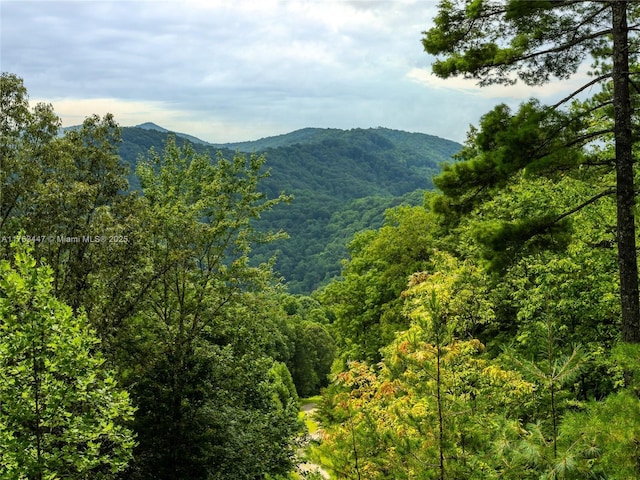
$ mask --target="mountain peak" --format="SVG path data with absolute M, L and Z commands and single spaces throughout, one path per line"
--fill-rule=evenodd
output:
M 152 122 L 147 122 L 131 127 L 146 130 L 157 131 L 163 133 L 173 133 L 178 137 L 186 139 L 194 143 L 206 145 L 209 145 L 209 143 L 194 136 L 166 129 Z
M 146 122 L 135 126 L 135 128 L 139 128 L 147 130 L 154 130 L 162 132 L 168 132 L 170 131 L 152 122 Z

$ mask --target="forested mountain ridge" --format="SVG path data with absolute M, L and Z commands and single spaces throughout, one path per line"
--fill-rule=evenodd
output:
M 158 131 L 164 133 L 172 133 L 181 138 L 188 140 L 193 143 L 200 144 L 208 145 L 209 143 L 196 137 L 185 133 L 173 132 L 158 125 L 152 122 L 146 122 L 135 126 L 134 128 L 138 128 L 147 130 Z
M 265 181 L 265 188 L 304 189 L 313 186 L 350 199 L 366 196 L 370 193 L 404 194 L 417 188 L 432 188 L 431 175 L 439 172 L 441 163 L 449 161 L 452 155 L 460 149 L 461 145 L 453 141 L 430 135 L 382 128 L 358 129 L 349 130 L 308 128 L 273 137 L 269 137 L 254 141 L 220 144 L 210 144 L 187 134 L 173 132 L 148 122 L 134 127 L 122 127 L 122 142 L 119 151 L 124 161 L 132 166 L 133 174 L 139 155 L 145 155 L 151 147 L 161 152 L 168 135 L 175 135 L 180 143 L 186 141 L 193 144 L 197 151 L 207 150 L 228 153 L 236 151 L 267 154 L 267 166 L 272 172 L 272 178 Z M 136 179 L 131 186 L 136 189 Z
M 319 128 L 309 127 L 296 130 L 288 133 L 261 138 L 257 140 L 242 141 L 236 142 L 216 143 L 208 142 L 189 134 L 171 131 L 152 122 L 146 122 L 129 128 L 137 128 L 165 133 L 174 133 L 177 137 L 186 139 L 195 143 L 208 145 L 221 149 L 227 149 L 250 153 L 263 151 L 272 148 L 284 147 L 299 144 L 309 144 L 320 143 L 327 139 L 348 138 L 353 132 L 364 131 L 372 131 L 401 146 L 407 146 L 430 157 L 434 151 L 439 151 L 446 157 L 450 156 L 450 149 L 458 150 L 461 146 L 455 142 L 428 134 L 391 129 L 382 127 L 364 129 L 358 128 L 346 130 L 335 128 Z
M 346 130 L 307 128 L 279 136 L 264 138 L 256 141 L 217 145 L 192 142 L 186 134 L 175 133 L 178 144 L 189 142 L 197 152 L 208 150 L 213 158 L 218 151 L 231 158 L 236 151 L 264 154 L 270 176 L 262 181 L 261 188 L 271 199 L 283 192 L 294 196 L 291 204 L 282 204 L 263 214 L 257 228 L 263 230 L 284 230 L 290 238 L 265 246 L 256 246 L 254 252 L 259 260 L 264 260 L 277 253 L 276 271 L 283 276 L 293 293 L 308 293 L 340 274 L 340 261 L 347 256 L 346 242 L 358 231 L 381 227 L 385 209 L 404 203 L 414 205 L 422 203 L 422 195 L 410 193 L 433 188 L 431 179 L 461 146 L 455 142 L 430 135 L 380 128 Z M 131 189 L 139 189 L 138 179 L 134 174 L 139 156 L 148 154 L 150 147 L 161 153 L 171 132 L 154 124 L 143 124 L 137 127 L 123 127 L 119 152 L 124 162 L 130 166 L 129 180 Z

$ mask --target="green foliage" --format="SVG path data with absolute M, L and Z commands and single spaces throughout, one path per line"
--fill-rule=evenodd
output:
M 258 189 L 264 157 L 237 155 L 230 161 L 219 155 L 216 161 L 187 147 L 180 149 L 171 139 L 161 156 L 152 151 L 150 160 L 139 164 L 138 169 L 150 220 L 147 236 L 152 247 L 149 252 L 149 274 L 154 281 L 139 301 L 137 313 L 120 333 L 119 344 L 128 345 L 127 353 L 138 359 L 136 367 L 127 360 L 132 395 L 140 407 L 134 423 L 139 435 L 139 444 L 129 478 L 146 478 L 151 474 L 169 478 L 251 478 L 268 473 L 286 473 L 291 467 L 293 438 L 298 430 L 296 398 L 289 379 L 269 355 L 274 339 L 270 302 L 263 302 L 263 293 L 271 288 L 270 265 L 251 266 L 249 260 L 252 244 L 272 240 L 273 235 L 256 232 L 250 222 L 285 197 L 269 200 Z
M 519 472 L 520 478 L 561 478 L 565 479 L 604 478 L 620 479 L 635 478 L 639 472 L 638 466 L 637 441 L 639 423 L 637 395 L 628 390 L 622 390 L 611 394 L 606 399 L 599 401 L 591 401 L 579 404 L 568 399 L 566 395 L 564 400 L 570 408 L 564 410 L 556 432 L 551 434 L 548 422 L 542 419 L 526 426 L 527 433 L 517 442 L 511 444 L 509 451 L 505 451 L 505 460 L 513 470 Z M 554 376 L 535 368 L 534 375 L 549 383 L 544 391 L 548 394 L 553 383 L 552 377 L 559 379 L 572 377 L 577 357 L 573 355 L 565 361 L 557 363 L 558 368 Z M 615 355 L 620 359 L 620 354 Z
M 165 478 L 181 478 L 247 479 L 259 477 L 267 473 L 283 474 L 291 470 L 293 461 L 292 441 L 300 428 L 297 418 L 297 405 L 287 380 L 273 370 L 273 361 L 264 355 L 252 354 L 239 355 L 232 346 L 223 347 L 202 342 L 188 357 L 183 354 L 182 359 L 160 352 L 162 356 L 144 372 L 133 392 L 142 412 L 137 416 L 135 424 L 139 432 L 140 446 L 136 451 L 133 467 L 126 478 L 146 478 L 150 475 L 161 475 Z
M 39 381 L 21 379 L 2 391 L 0 438 L 8 447 L 2 464 L 11 479 L 33 450 L 27 448 L 28 433 L 13 435 L 13 426 L 34 430 L 43 454 L 36 467 L 44 473 L 25 473 L 25 478 L 46 478 L 43 464 L 49 457 L 68 466 L 58 478 L 201 478 L 248 479 L 283 476 L 292 469 L 294 440 L 300 429 L 293 381 L 283 362 L 290 360 L 287 332 L 270 261 L 251 263 L 251 247 L 281 237 L 281 233 L 257 232 L 251 224 L 286 196 L 269 200 L 257 187 L 265 177 L 264 157 L 239 155 L 211 157 L 168 142 L 162 156 L 152 152 L 139 170 L 144 196 L 127 192 L 127 175 L 117 151 L 121 131 L 111 115 L 89 117 L 82 126 L 57 135 L 59 122 L 48 106 L 29 107 L 21 78 L 2 75 L 2 103 L 13 117 L 2 117 L 1 207 L 3 240 L 0 246 L 4 257 L 14 256 L 4 239 L 17 234 L 35 240 L 34 251 L 52 264 L 47 274 L 46 330 L 32 339 L 39 356 L 33 366 L 47 382 L 40 398 L 58 395 L 64 386 L 70 396 L 80 389 L 81 400 L 54 404 L 40 423 L 14 406 L 29 403 L 28 390 Z M 43 312 L 12 301 L 2 303 L 2 329 L 9 332 L 4 314 L 20 307 L 31 320 Z M 22 359 L 1 354 L 0 381 L 11 382 L 11 371 Z M 126 387 L 137 410 L 134 416 L 125 393 L 116 393 L 114 376 Z M 128 417 L 138 437 L 135 449 L 130 432 L 114 420 Z M 58 366 L 44 357 L 55 349 L 69 365 Z M 59 307 L 55 295 L 73 308 Z M 55 326 L 54 320 L 64 320 L 65 328 Z M 121 436 L 110 443 L 110 431 Z M 73 384 L 74 374 L 85 383 Z M 56 368 L 49 379 L 46 367 Z M 109 401 L 114 409 L 102 412 Z M 20 328 L 34 325 L 26 320 Z M 74 359 L 73 353 L 88 351 Z M 65 421 L 74 428 L 69 434 Z
M 555 138 L 551 132 L 558 128 L 555 121 L 535 101 L 522 106 L 519 112 L 513 116 L 505 107 L 499 107 L 481 121 L 482 130 L 472 130 L 468 144 L 459 156 L 460 162 L 444 168 L 443 173 L 434 179 L 445 195 L 434 201 L 434 210 L 447 218 L 446 223 L 459 234 L 460 223 L 473 225 L 468 233 L 477 243 L 492 269 L 502 272 L 519 257 L 541 250 L 560 251 L 567 248 L 577 231 L 573 229 L 571 219 L 584 209 L 600 208 L 593 204 L 611 205 L 608 197 L 613 193 L 611 173 L 602 167 L 575 168 L 579 162 L 589 162 L 585 151 L 574 145 L 568 146 L 565 139 Z M 535 131 L 524 136 L 532 140 L 526 145 L 518 139 L 523 120 L 527 116 L 539 117 L 528 128 Z M 500 116 L 504 125 L 496 128 L 494 116 Z M 597 154 L 590 152 L 588 156 L 595 164 Z M 551 113 L 552 117 L 560 117 L 559 113 Z M 611 222 L 615 224 L 615 216 L 611 216 Z
M 442 77 L 461 75 L 478 79 L 481 84 L 511 83 L 517 78 L 532 86 L 572 75 L 587 55 L 597 57 L 595 84 L 603 82 L 602 92 L 587 101 L 576 101 L 562 109 L 572 96 L 549 108 L 534 100 L 522 104 L 515 112 L 501 104 L 485 115 L 456 159 L 434 182 L 445 195 L 432 199 L 434 236 L 421 244 L 429 248 L 429 261 L 412 276 L 404 297 L 410 328 L 387 337 L 381 360 L 363 349 L 380 336 L 379 308 L 385 301 L 376 287 L 389 253 L 366 249 L 378 239 L 376 231 L 360 235 L 351 246 L 352 260 L 345 269 L 344 282 L 327 286 L 325 300 L 333 301 L 336 336 L 345 356 L 369 361 L 347 363 L 326 392 L 323 410 L 327 444 L 321 447 L 329 467 L 341 478 L 633 478 L 637 477 L 637 352 L 627 344 L 610 351 L 619 338 L 636 343 L 640 329 L 632 307 L 637 301 L 633 215 L 633 165 L 630 116 L 636 121 L 637 98 L 631 95 L 632 114 L 623 112 L 630 67 L 620 60 L 630 50 L 637 54 L 637 34 L 624 23 L 636 24 L 640 10 L 635 2 L 561 2 L 442 0 L 435 27 L 425 33 L 424 46 L 430 54 L 440 55 L 433 72 Z M 506 389 L 496 378 L 523 389 L 517 394 L 500 397 Z M 364 252 L 368 253 L 363 271 L 371 275 L 353 276 Z M 629 422 L 615 422 L 615 408 L 628 413 Z
M 614 191 L 611 84 L 593 98 L 561 110 L 530 101 L 513 111 L 501 104 L 485 115 L 456 159 L 436 180 L 444 195 L 403 192 L 418 185 L 424 189 L 433 164 L 420 158 L 450 157 L 452 145 L 424 142 L 424 137 L 384 129 L 343 131 L 309 129 L 235 148 L 267 151 L 272 170 L 268 178 L 264 156 L 223 150 L 213 158 L 207 145 L 178 145 L 166 132 L 124 128 L 120 147 L 139 174 L 127 178 L 143 195 L 127 194 L 126 175 L 115 148 L 122 132 L 110 116 L 88 118 L 84 125 L 57 137 L 58 120 L 50 106 L 30 107 L 20 78 L 2 75 L 2 187 L 0 228 L 12 235 L 23 229 L 78 235 L 85 229 L 127 237 L 127 243 L 39 242 L 33 248 L 53 266 L 39 268 L 27 254 L 1 263 L 0 316 L 0 373 L 0 415 L 0 459 L 13 479 L 19 465 L 35 465 L 44 478 L 44 459 L 29 463 L 22 438 L 55 447 L 55 457 L 91 469 L 91 478 L 293 478 L 295 438 L 303 427 L 297 413 L 299 396 L 324 392 L 321 404 L 322 441 L 315 459 L 339 478 L 511 478 L 637 478 L 639 355 L 634 343 L 619 343 L 621 333 Z M 478 41 L 462 55 L 454 43 L 438 67 L 454 75 L 464 69 L 491 82 L 508 80 L 527 49 L 542 48 L 551 37 L 539 28 L 561 29 L 592 13 L 583 27 L 605 20 L 604 11 L 619 4 L 574 3 L 575 11 L 553 2 L 497 2 L 443 0 L 436 29 L 427 34 L 429 43 Z M 116 422 L 93 420 L 100 439 L 63 434 L 64 421 L 76 430 L 88 403 L 61 402 L 75 413 L 58 418 L 14 390 L 43 393 L 37 398 L 62 398 L 56 381 L 100 409 L 106 401 L 122 401 Z M 134 441 L 121 421 L 133 414 L 126 395 L 117 392 L 114 376 L 126 387 L 138 409 L 131 423 L 139 442 L 127 469 Z M 273 276 L 274 265 L 295 291 L 307 291 L 338 277 L 314 297 L 287 294 Z M 96 443 L 118 428 L 124 443 L 108 452 Z M 524 81 L 545 81 L 543 66 L 525 63 Z M 609 72 L 606 42 L 598 46 L 598 71 Z M 572 64 L 545 64 L 548 73 L 572 71 Z M 103 381 L 100 399 L 82 385 Z M 69 381 L 88 372 L 78 362 L 87 362 L 95 372 L 79 383 Z M 487 36 L 483 32 L 497 18 L 508 23 Z M 24 345 L 24 356 L 5 353 L 13 345 Z M 1 244 L 2 256 L 15 257 L 7 244 Z M 18 310 L 26 321 L 6 321 Z M 280 192 L 297 194 L 291 206 Z M 628 4 L 629 19 L 638 13 L 636 4 Z M 33 286 L 35 294 L 10 300 Z M 9 430 L 17 426 L 30 433 L 17 436 Z M 341 275 L 336 260 L 347 256 Z M 48 329 L 36 332 L 34 318 Z M 86 478 L 66 472 L 59 478 Z M 32 376 L 13 382 L 12 375 Z
M 533 317 L 532 312 L 544 312 L 545 300 L 560 307 L 566 321 L 576 332 L 576 339 L 589 335 L 589 341 L 609 339 L 616 334 L 615 324 L 619 309 L 616 296 L 617 283 L 615 279 L 617 268 L 615 253 L 615 206 L 612 198 L 603 198 L 589 203 L 593 185 L 590 180 L 565 177 L 557 181 L 519 177 L 512 181 L 493 197 L 461 218 L 457 225 L 450 227 L 448 240 L 442 244 L 462 257 L 474 256 L 485 261 L 480 263 L 492 272 L 500 272 L 493 279 L 495 286 L 492 295 L 503 295 L 501 302 L 523 310 L 518 314 L 521 321 Z M 536 225 L 530 219 L 552 216 L 556 218 L 571 209 L 574 204 L 584 204 L 582 208 L 533 236 L 522 237 L 516 234 L 519 226 Z M 501 249 L 492 241 L 498 238 L 506 241 Z M 508 316 L 504 326 L 509 328 L 516 326 Z
M 327 465 L 342 478 L 386 478 L 473 478 L 588 478 L 599 459 L 596 450 L 626 448 L 629 444 L 615 445 L 613 433 L 597 445 L 579 434 L 579 422 L 572 415 L 600 407 L 619 387 L 633 385 L 625 366 L 633 363 L 633 353 L 624 352 L 625 362 L 611 359 L 608 352 L 619 335 L 619 313 L 614 242 L 615 204 L 609 197 L 589 202 L 595 179 L 590 175 L 561 176 L 553 179 L 532 178 L 524 174 L 510 179 L 454 222 L 433 214 L 430 221 L 433 234 L 428 265 L 409 277 L 409 290 L 403 294 L 406 314 L 413 321 L 407 332 L 397 332 L 383 351 L 382 364 L 350 363 L 326 391 L 323 409 L 326 445 L 321 447 Z M 567 220 L 565 237 L 539 234 L 505 252 L 500 276 L 489 268 L 495 259 L 485 239 L 507 222 L 564 212 L 581 203 L 586 203 Z M 497 379 L 526 389 L 508 400 L 499 395 L 510 395 Z M 369 265 L 384 265 L 389 255 L 371 250 Z M 374 232 L 359 237 L 362 253 L 377 239 Z M 474 352 L 472 357 L 456 357 L 453 351 Z M 367 318 L 363 315 L 354 314 L 352 325 Z M 405 414 L 420 406 L 422 416 Z M 394 409 L 399 391 L 404 403 Z M 477 379 L 495 380 L 493 388 Z M 482 365 L 481 373 L 473 374 L 476 365 Z M 499 352 L 511 345 L 508 356 Z M 374 297 L 364 294 L 361 302 Z
M 479 80 L 481 85 L 514 83 L 516 77 L 528 85 L 539 85 L 549 82 L 552 77 L 562 80 L 575 73 L 582 62 L 589 54 L 599 51 L 610 30 L 611 15 L 607 6 L 589 2 L 566 3 L 545 1 L 511 0 L 504 2 L 491 2 L 479 0 L 442 0 L 439 5 L 439 11 L 434 20 L 435 25 L 423 35 L 423 45 L 427 53 L 441 56 L 434 64 L 433 69 L 436 74 L 444 78 L 461 74 Z
M 556 138 L 558 125 L 567 119 L 559 112 L 541 105 L 536 99 L 522 104 L 514 115 L 505 104 L 500 104 L 481 118 L 479 128 L 471 131 L 466 145 L 457 156 L 462 162 L 447 166 L 434 182 L 448 196 L 457 197 L 476 189 L 504 185 L 505 181 L 515 173 L 525 168 L 531 173 L 539 173 L 542 165 L 553 168 L 561 159 L 564 166 L 575 163 L 578 150 L 564 147 L 560 138 Z M 471 196 L 470 200 L 477 201 L 483 198 Z
M 537 456 L 532 460 L 541 470 L 553 470 L 559 457 L 558 446 L 558 429 L 559 421 L 563 411 L 566 407 L 567 398 L 571 396 L 569 392 L 563 391 L 563 387 L 577 378 L 584 363 L 585 359 L 580 347 L 574 347 L 570 354 L 563 354 L 557 336 L 557 328 L 548 313 L 544 320 L 538 322 L 532 336 L 538 336 L 537 342 L 533 341 L 536 345 L 529 350 L 533 353 L 531 360 L 510 357 L 518 369 L 538 387 L 534 401 L 535 415 L 537 422 L 529 428 L 533 434 L 529 439 L 535 441 L 540 438 L 545 438 L 544 443 L 536 445 Z M 546 409 L 548 420 L 544 414 Z
M 146 229 L 144 211 L 139 199 L 124 193 L 127 188 L 126 172 L 116 151 L 121 132 L 111 115 L 88 117 L 79 128 L 67 131 L 63 137 L 57 137 L 59 121 L 50 107 L 39 105 L 30 112 L 21 81 L 9 83 L 3 75 L 3 93 L 8 99 L 2 100 L 9 105 L 6 112 L 27 111 L 26 118 L 6 118 L 11 131 L 3 137 L 3 148 L 12 153 L 4 157 L 0 175 L 2 182 L 0 200 L 2 215 L 0 229 L 5 238 L 16 236 L 21 229 L 34 241 L 37 255 L 46 260 L 53 270 L 54 295 L 75 309 L 83 307 L 102 341 L 106 342 L 123 319 L 132 309 L 137 295 L 144 293 L 145 275 L 141 266 L 145 261 Z M 8 258 L 8 242 L 1 242 L 0 253 Z M 123 285 L 134 286 L 127 293 L 123 292 Z
M 3 72 L 0 78 L 0 105 L 2 109 L 0 124 L 0 180 L 2 187 L 2 195 L 0 195 L 0 231 L 7 235 L 15 235 L 20 229 L 20 225 L 15 225 L 15 218 L 29 210 L 35 197 L 30 191 L 38 189 L 45 169 L 39 160 L 43 157 L 47 157 L 49 146 L 56 136 L 60 121 L 53 111 L 51 105 L 39 104 L 30 110 L 27 91 L 20 77 Z M 5 244 L 2 249 L 7 249 L 9 245 Z
M 422 201 L 421 194 L 411 194 L 417 189 L 431 188 L 431 176 L 461 147 L 457 143 L 427 135 L 378 128 L 364 130 L 308 129 L 251 143 L 208 146 L 193 144 L 192 148 L 199 153 L 219 151 L 225 156 L 234 156 L 233 148 L 248 152 L 263 152 L 267 157 L 271 175 L 261 181 L 261 188 L 269 197 L 277 197 L 283 190 L 294 196 L 291 204 L 278 206 L 263 214 L 255 226 L 259 231 L 284 230 L 290 235 L 287 240 L 268 245 L 256 245 L 253 249 L 256 261 L 265 261 L 277 254 L 275 270 L 285 278 L 292 293 L 308 294 L 340 275 L 340 261 L 347 256 L 346 243 L 356 233 L 365 229 L 378 228 L 383 224 L 384 210 L 402 204 L 419 205 Z M 144 155 L 151 146 L 162 152 L 167 141 L 167 132 L 124 127 L 119 152 L 133 173 L 140 155 Z M 130 188 L 139 189 L 139 180 L 133 175 L 129 175 Z
M 125 425 L 131 418 L 134 411 L 127 393 L 119 388 L 112 373 L 106 369 L 101 354 L 96 351 L 99 341 L 90 327 L 84 314 L 74 314 L 71 309 L 53 296 L 52 271 L 48 266 L 37 266 L 32 254 L 34 249 L 27 244 L 13 243 L 14 261 L 0 261 L 0 467 L 2 478 L 56 479 L 115 478 L 117 473 L 125 469 L 130 460 L 135 442 L 133 434 Z
M 557 177 L 567 173 L 581 175 L 581 169 L 588 169 L 597 176 L 607 177 L 615 171 L 615 188 L 605 183 L 595 183 L 588 200 L 559 215 L 534 218 L 530 227 L 516 224 L 515 237 L 538 235 L 573 213 L 607 195 L 615 194 L 622 333 L 625 341 L 640 342 L 640 301 L 638 297 L 638 276 L 635 220 L 634 153 L 636 140 L 631 133 L 637 118 L 631 107 L 637 107 L 637 88 L 633 94 L 631 76 L 636 74 L 638 38 L 635 25 L 640 15 L 637 2 L 533 2 L 516 0 L 500 3 L 469 0 L 442 0 L 434 27 L 424 33 L 423 44 L 428 53 L 444 56 L 434 62 L 433 71 L 443 78 L 459 75 L 478 79 L 481 85 L 496 83 L 509 84 L 519 79 L 529 85 L 543 85 L 553 77 L 562 79 L 571 77 L 586 58 L 593 58 L 596 78 L 575 91 L 552 107 L 542 108 L 534 101 L 523 104 L 514 116 L 503 105 L 483 117 L 481 131 L 472 132 L 464 164 L 450 169 L 438 181 L 452 201 L 439 202 L 442 211 L 464 211 L 469 202 L 482 202 L 515 173 L 526 171 Z M 598 84 L 602 85 L 602 92 L 589 101 L 568 103 L 585 89 Z M 496 246 L 510 246 L 499 235 Z
M 289 354 L 286 362 L 294 382 L 297 393 L 302 397 L 307 397 L 318 394 L 322 388 L 327 386 L 329 381 L 329 375 L 336 351 L 335 343 L 328 329 L 328 320 L 324 310 L 318 301 L 310 297 L 298 296 L 287 296 L 284 300 L 284 310 L 287 315 L 285 320 Z
M 380 360 L 379 349 L 391 342 L 397 331 L 405 329 L 408 323 L 402 312 L 401 293 L 404 289 L 408 278 L 413 272 L 426 270 L 430 264 L 435 225 L 432 214 L 423 207 L 402 206 L 387 211 L 385 225 L 377 231 L 366 231 L 357 235 L 349 245 L 351 260 L 345 263 L 342 280 L 330 284 L 321 294 L 322 301 L 331 311 L 335 318 L 333 330 L 344 360 L 364 360 L 374 363 Z
M 611 395 L 601 402 L 590 402 L 583 411 L 570 413 L 566 415 L 560 430 L 560 438 L 563 449 L 571 448 L 573 475 L 566 478 L 607 478 L 616 480 L 634 478 L 640 475 L 638 460 L 637 444 L 640 433 L 640 403 L 636 394 L 629 391 L 622 391 Z
M 291 374 L 286 365 L 280 362 L 275 362 L 269 371 L 269 373 L 273 387 L 277 394 L 275 400 L 281 404 L 284 407 L 292 400 L 297 403 L 299 398 Z
M 503 274 L 493 278 L 494 285 L 491 289 L 492 302 L 496 305 L 496 321 L 490 324 L 491 329 L 482 335 L 491 349 L 501 345 L 511 345 L 521 354 L 530 359 L 539 358 L 541 328 L 551 317 L 556 336 L 563 339 L 559 354 L 569 355 L 574 345 L 581 344 L 587 360 L 573 392 L 580 399 L 601 398 L 613 389 L 613 378 L 605 372 L 611 367 L 603 353 L 609 350 L 619 336 L 620 328 L 620 309 L 616 276 L 617 267 L 614 240 L 615 207 L 612 199 L 603 199 L 576 212 L 570 220 L 572 235 L 565 247 L 550 249 L 545 245 L 534 242 L 524 244 L 514 251 Z M 470 223 L 491 222 L 491 215 L 535 216 L 537 211 L 558 209 L 587 197 L 589 185 L 573 179 L 564 179 L 558 183 L 538 180 L 521 181 L 507 189 L 498 197 L 481 208 Z
M 423 192 L 418 191 L 398 197 L 370 197 L 360 198 L 343 203 L 335 198 L 308 191 L 297 193 L 291 205 L 277 209 L 263 216 L 257 227 L 263 222 L 262 229 L 267 225 L 280 226 L 290 233 L 289 238 L 285 241 L 272 244 L 277 256 L 275 268 L 287 281 L 288 290 L 293 293 L 309 293 L 340 276 L 342 260 L 348 257 L 347 245 L 356 234 L 364 230 L 379 228 L 384 224 L 385 210 L 401 205 L 420 205 L 423 201 Z M 264 258 L 273 250 L 257 248 L 260 253 L 256 258 Z
M 340 478 L 425 478 L 497 478 L 504 467 L 497 449 L 505 436 L 514 441 L 520 435 L 516 420 L 506 413 L 533 392 L 533 385 L 523 380 L 518 373 L 505 369 L 485 356 L 483 346 L 477 339 L 459 340 L 455 335 L 459 307 L 451 284 L 437 277 L 416 276 L 407 294 L 407 309 L 413 325 L 400 335 L 384 351 L 384 356 L 378 370 L 359 362 L 350 363 L 348 370 L 339 374 L 335 385 L 330 391 L 323 408 L 325 431 L 325 439 L 319 450 L 331 462 L 327 466 Z

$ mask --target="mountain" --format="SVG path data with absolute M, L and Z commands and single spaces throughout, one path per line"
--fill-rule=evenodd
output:
M 210 153 L 213 159 L 218 151 L 230 159 L 236 151 L 265 154 L 270 175 L 262 184 L 262 189 L 271 199 L 283 192 L 295 196 L 290 205 L 280 205 L 265 214 L 256 226 L 261 230 L 285 230 L 290 238 L 269 246 L 257 246 L 254 250 L 257 260 L 265 260 L 278 253 L 276 270 L 284 277 L 292 293 L 308 293 L 340 274 L 341 260 L 347 257 L 346 244 L 356 231 L 381 227 L 386 209 L 403 203 L 415 205 L 423 201 L 423 191 L 433 189 L 432 176 L 440 171 L 440 166 L 462 147 L 458 143 L 430 135 L 380 128 L 342 130 L 333 129 L 306 128 L 283 135 L 252 141 L 214 145 L 201 141 L 196 142 L 188 135 L 175 133 L 182 141 L 191 143 L 196 151 Z M 154 124 L 147 123 L 134 127 L 123 127 L 120 155 L 134 172 L 139 155 L 145 155 L 151 147 L 161 152 L 171 132 Z M 130 175 L 130 188 L 139 189 L 137 177 Z
M 263 151 L 269 148 L 274 148 L 288 146 L 295 144 L 312 143 L 319 140 L 323 133 L 321 132 L 333 131 L 337 132 L 338 130 L 331 129 L 305 128 L 290 133 L 263 138 L 258 140 L 232 143 L 216 144 L 216 146 L 250 153 L 254 152 Z
M 147 122 L 134 126 L 133 128 L 139 128 L 147 130 L 153 130 L 165 133 L 169 133 L 171 131 L 169 130 L 164 128 L 154 123 L 150 122 Z
M 140 129 L 157 131 L 162 133 L 169 134 L 171 133 L 178 137 L 186 139 L 195 144 L 209 145 L 209 143 L 198 138 L 194 136 L 183 133 L 173 132 L 162 127 L 154 123 L 150 122 L 145 122 L 132 128 L 138 128 Z

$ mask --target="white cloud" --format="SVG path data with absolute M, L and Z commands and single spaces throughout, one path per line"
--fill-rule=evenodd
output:
M 170 122 L 172 117 L 181 113 L 169 110 L 167 105 L 162 102 L 129 101 L 112 98 L 78 99 L 36 99 L 31 99 L 32 103 L 43 102 L 52 104 L 56 113 L 61 119 L 64 126 L 70 126 L 82 123 L 84 119 L 94 114 L 103 115 L 107 113 L 112 113 L 120 124 L 128 126 L 146 122 L 151 118 L 158 119 L 156 123 L 165 122 Z
M 525 98 L 536 93 L 527 87 L 478 89 L 474 84 L 456 79 L 444 81 L 428 74 L 429 60 L 420 43 L 421 32 L 427 29 L 438 3 L 430 0 L 184 0 L 18 1 L 3 0 L 0 21 L 0 55 L 3 69 L 22 76 L 32 97 L 51 101 L 67 124 L 79 123 L 87 114 L 112 112 L 123 126 L 152 121 L 170 129 L 189 133 L 214 142 L 247 140 L 309 126 L 352 128 L 378 125 L 463 139 L 467 127 L 502 99 Z M 541 96 L 558 95 L 571 86 L 560 81 L 540 89 Z
M 439 78 L 426 68 L 411 68 L 406 75 L 408 79 L 430 89 L 455 91 L 468 95 L 494 99 L 517 100 L 522 100 L 535 97 L 545 101 L 553 102 L 565 97 L 591 80 L 587 73 L 588 68 L 585 64 L 574 76 L 567 80 L 557 80 L 541 86 L 529 86 L 520 81 L 512 85 L 493 85 L 481 87 L 477 84 L 477 80 L 467 79 L 461 77 Z

